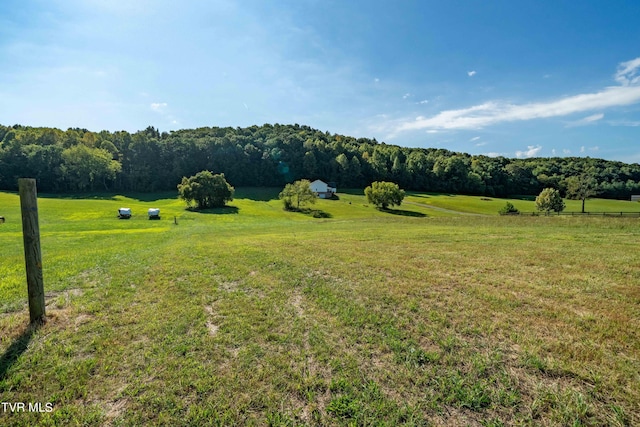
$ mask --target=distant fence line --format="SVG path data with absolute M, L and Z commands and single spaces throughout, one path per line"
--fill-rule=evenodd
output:
M 500 215 L 515 216 L 588 216 L 631 217 L 640 217 L 640 212 L 572 212 L 535 212 L 520 212 L 500 213 Z

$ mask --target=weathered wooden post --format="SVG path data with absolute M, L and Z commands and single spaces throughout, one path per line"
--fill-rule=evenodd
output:
M 35 179 L 22 178 L 18 180 L 22 219 L 23 235 L 29 306 L 30 318 L 30 323 L 42 323 L 46 320 L 45 315 L 45 304 L 43 280 L 40 238 L 38 216 L 36 183 Z

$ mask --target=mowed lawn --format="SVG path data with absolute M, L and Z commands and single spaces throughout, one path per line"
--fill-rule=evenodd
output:
M 506 200 L 467 199 L 465 211 L 482 216 L 457 215 L 422 204 L 456 210 L 447 196 L 413 194 L 398 210 L 379 212 L 354 191 L 312 206 L 319 215 L 284 212 L 274 189 L 240 189 L 230 207 L 199 213 L 186 211 L 174 195 L 97 195 L 74 198 L 40 197 L 39 206 L 48 322 L 37 330 L 29 329 L 18 196 L 0 192 L 0 214 L 8 219 L 0 228 L 0 402 L 50 403 L 53 411 L 40 413 L 0 411 L 1 425 L 173 425 L 640 425 L 640 218 L 500 217 L 495 212 Z M 117 207 L 132 207 L 132 220 L 116 220 Z M 148 221 L 145 210 L 159 206 L 162 220 Z M 533 202 L 521 201 L 520 210 L 533 210 Z M 495 202 L 497 209 L 468 209 Z

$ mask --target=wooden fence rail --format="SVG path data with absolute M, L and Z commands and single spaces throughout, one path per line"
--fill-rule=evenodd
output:
M 616 217 L 640 217 L 640 212 L 574 212 L 537 212 L 526 212 L 504 213 L 500 213 L 500 215 L 515 216 L 593 216 Z

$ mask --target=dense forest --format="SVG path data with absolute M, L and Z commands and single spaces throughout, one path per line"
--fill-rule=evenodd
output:
M 397 182 L 403 189 L 494 196 L 538 194 L 545 187 L 556 188 L 565 193 L 568 177 L 587 174 L 597 181 L 597 196 L 612 198 L 627 198 L 632 194 L 640 194 L 640 165 L 585 157 L 512 159 L 501 157 L 474 156 L 442 149 L 407 148 L 378 142 L 374 139 L 356 138 L 324 132 L 300 125 L 266 125 L 243 128 L 201 128 L 159 133 L 153 126 L 133 134 L 125 131 L 111 132 L 92 132 L 85 129 L 71 128 L 67 130 L 21 126 L 0 126 L 0 190 L 16 190 L 18 177 L 36 177 L 40 192 L 121 191 L 149 192 L 175 189 L 183 176 L 190 176 L 201 170 L 223 173 L 233 186 L 281 186 L 301 178 L 334 181 L 340 187 L 362 188 L 373 181 L 382 180 Z

